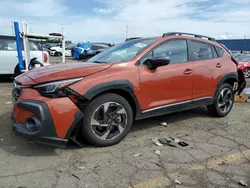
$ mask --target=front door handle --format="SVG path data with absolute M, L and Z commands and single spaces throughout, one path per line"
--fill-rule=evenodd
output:
M 217 68 L 221 68 L 222 67 L 221 63 L 217 63 L 216 66 Z
M 183 73 L 187 75 L 192 73 L 194 71 L 191 69 L 186 69 Z

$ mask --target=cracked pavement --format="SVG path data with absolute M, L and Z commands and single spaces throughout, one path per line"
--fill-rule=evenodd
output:
M 22 137 L 15 136 L 10 129 L 11 124 L 10 113 L 12 108 L 10 92 L 11 92 L 11 83 L 0 83 L 0 120 L 0 183 L 0 187 L 12 188 L 65 188 L 115 188 L 120 187 L 151 188 L 160 188 L 173 187 L 182 188 L 186 187 L 199 188 L 204 188 L 243 187 L 237 183 L 241 180 L 250 186 L 250 103 L 236 103 L 231 113 L 226 118 L 214 118 L 207 115 L 205 109 L 201 108 L 174 114 L 143 120 L 135 123 L 130 133 L 122 142 L 115 146 L 103 148 L 97 148 L 89 146 L 82 148 L 70 143 L 67 149 L 61 149 L 49 147 L 33 143 Z M 185 140 L 190 146 L 184 147 L 157 146 L 148 138 L 155 138 L 168 137 L 170 136 Z M 158 125 L 162 121 L 167 122 L 167 126 Z M 155 154 L 155 150 L 160 150 L 160 156 Z M 179 180 L 182 184 L 175 183 L 175 180 Z M 139 156 L 134 157 L 137 153 Z

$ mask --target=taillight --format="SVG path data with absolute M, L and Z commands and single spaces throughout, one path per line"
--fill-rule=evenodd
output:
M 48 60 L 48 56 L 47 53 L 42 54 L 44 55 L 44 59 L 43 57 L 45 64 Z

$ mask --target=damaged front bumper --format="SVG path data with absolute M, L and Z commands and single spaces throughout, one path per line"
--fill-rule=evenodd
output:
M 58 127 L 55 126 L 54 121 L 52 115 L 48 106 L 45 102 L 39 101 L 21 101 L 14 105 L 14 109 L 16 108 L 19 110 L 13 110 L 12 117 L 13 123 L 12 130 L 18 135 L 26 137 L 34 142 L 52 146 L 56 147 L 65 148 L 69 139 L 70 139 L 74 130 L 76 126 L 81 120 L 83 118 L 83 114 L 79 111 L 76 112 L 74 119 L 66 132 L 66 134 L 64 137 L 58 136 Z M 23 120 L 22 122 L 16 120 L 20 118 L 20 114 L 24 116 L 26 115 L 23 113 L 30 113 Z

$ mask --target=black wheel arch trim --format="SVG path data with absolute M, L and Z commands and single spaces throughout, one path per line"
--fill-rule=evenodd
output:
M 223 76 L 222 77 L 218 83 L 217 88 L 215 94 L 216 95 L 219 89 L 227 80 L 232 79 L 233 79 L 238 82 L 238 85 L 237 92 L 241 92 L 243 87 L 243 89 L 245 88 L 244 84 L 244 80 L 242 84 L 241 81 L 242 80 L 240 74 L 240 73 L 238 70 L 237 72 L 233 72 L 226 74 Z
M 65 136 L 65 139 L 70 139 L 71 137 L 74 132 L 73 132 L 79 122 L 82 122 L 80 121 L 84 118 L 84 114 L 79 110 L 77 111 L 76 111 L 74 115 L 74 119 Z
M 236 79 L 234 80 L 239 81 L 238 74 L 237 72 L 234 72 L 226 74 L 223 76 L 222 77 L 219 82 L 218 84 L 219 88 L 223 83 L 225 83 L 226 80 L 231 79 Z
M 132 83 L 128 80 L 116 80 L 114 81 L 106 82 L 95 86 L 90 89 L 85 93 L 84 92 L 83 97 L 89 100 L 91 100 L 97 95 L 106 91 L 113 90 L 122 90 L 127 92 L 133 100 L 136 109 L 135 110 L 135 119 L 141 115 L 141 111 L 139 103 L 136 96 L 134 92 L 134 87 Z
M 239 81 L 238 74 L 237 72 L 231 72 L 233 73 L 228 73 L 223 76 L 222 77 L 219 81 L 217 86 L 216 93 L 220 87 L 228 80 L 231 79 L 235 79 L 233 80 Z

